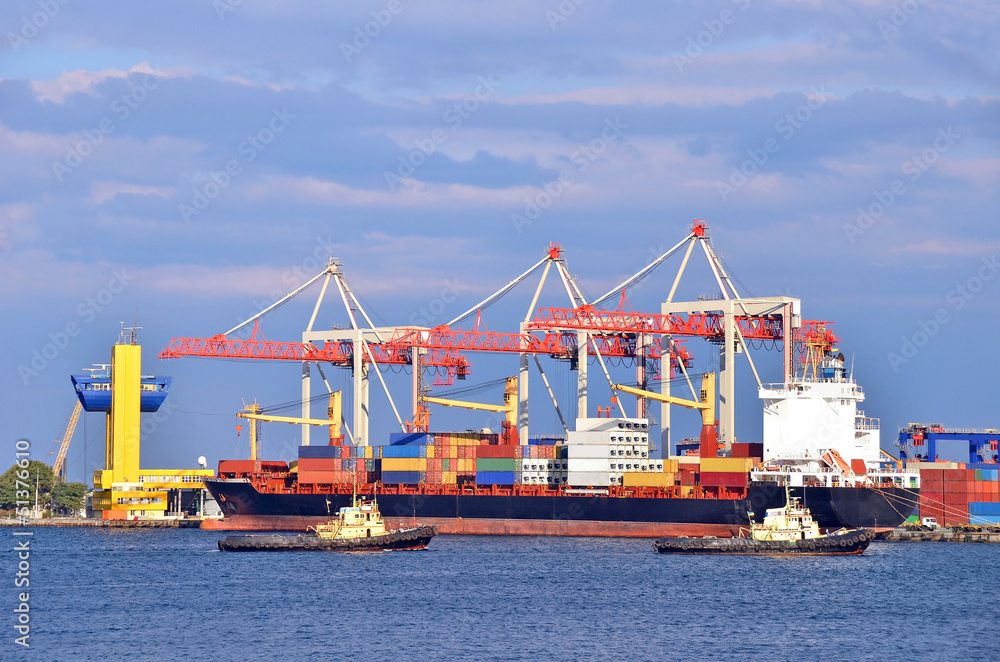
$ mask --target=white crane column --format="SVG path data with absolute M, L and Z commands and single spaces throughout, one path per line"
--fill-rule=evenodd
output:
M 361 337 L 361 332 L 357 331 L 353 340 L 353 389 L 354 393 L 353 412 L 353 421 L 355 445 L 362 446 L 368 445 L 368 392 L 369 388 L 367 372 L 367 365 L 364 361 L 364 349 Z
M 577 418 L 588 418 L 588 403 L 587 399 L 588 391 L 588 376 L 587 372 L 588 360 L 588 333 L 584 330 L 578 330 L 577 335 L 578 393 L 578 401 Z
M 662 354 L 660 372 L 661 394 L 669 396 L 671 389 L 671 368 L 672 344 L 669 336 L 661 336 L 661 342 Z M 660 402 L 661 453 L 664 458 L 672 457 L 670 442 L 670 405 L 666 402 Z
M 310 381 L 311 373 L 309 360 L 302 362 L 301 386 L 302 404 L 302 419 L 311 419 L 310 412 L 311 385 Z M 311 426 L 305 424 L 301 426 L 301 445 L 307 446 L 310 445 L 310 430 Z
M 521 353 L 519 356 L 520 359 L 518 381 L 518 408 L 517 419 L 519 442 L 522 446 L 528 444 L 529 432 L 529 374 L 528 353 Z M 520 323 L 520 334 L 525 335 L 525 323 Z
M 731 300 L 716 302 L 724 306 L 723 310 L 724 318 L 724 341 L 720 351 L 719 428 L 719 440 L 724 443 L 727 451 L 735 439 L 735 347 L 736 339 L 734 327 L 735 323 L 734 305 Z

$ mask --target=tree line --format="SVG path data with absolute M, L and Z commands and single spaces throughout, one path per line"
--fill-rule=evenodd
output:
M 34 508 L 37 487 L 37 502 L 41 510 L 50 510 L 56 514 L 73 515 L 85 506 L 86 493 L 90 490 L 84 483 L 69 483 L 56 480 L 52 467 L 38 460 L 30 460 L 26 469 L 16 463 L 0 476 L 0 510 L 11 511 L 17 510 L 17 501 L 28 502 L 29 510 Z M 28 477 L 24 480 L 25 471 Z

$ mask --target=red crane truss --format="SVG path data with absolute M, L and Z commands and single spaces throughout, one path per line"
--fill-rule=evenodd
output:
M 725 334 L 724 316 L 719 314 L 662 315 L 620 310 L 610 311 L 597 309 L 589 305 L 573 309 L 549 308 L 540 309 L 536 317 L 528 326 L 529 330 L 575 329 L 592 331 L 630 333 L 646 333 L 723 339 Z M 783 324 L 780 316 L 735 316 L 736 323 L 745 340 L 783 340 Z
M 248 340 L 231 339 L 219 334 L 208 339 L 188 338 L 174 338 L 159 355 L 160 359 L 178 358 L 189 356 L 219 358 L 230 358 L 328 362 L 345 367 L 353 366 L 353 342 L 349 340 L 326 342 L 320 347 L 311 343 L 268 341 L 264 339 L 255 321 L 253 332 Z M 455 350 L 441 349 L 429 352 L 421 361 L 426 367 L 441 367 L 457 371 L 459 375 L 468 372 L 469 362 Z M 411 364 L 412 356 L 406 346 L 392 346 L 376 343 L 368 343 L 377 364 L 406 365 Z M 362 360 L 369 363 L 369 357 L 363 356 Z

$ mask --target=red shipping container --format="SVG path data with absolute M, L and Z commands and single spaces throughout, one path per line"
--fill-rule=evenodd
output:
M 496 445 L 498 446 L 479 446 L 477 449 L 477 457 L 482 458 L 495 458 L 514 459 L 519 457 L 520 446 L 515 446 Z
M 680 471 L 679 474 L 680 486 L 691 486 L 695 485 L 695 473 L 691 471 Z
M 738 458 L 751 458 L 749 444 L 747 443 L 734 442 L 731 446 L 731 457 Z
M 339 471 L 342 467 L 342 460 L 338 458 L 301 458 L 299 461 L 299 471 Z
M 747 484 L 748 474 L 737 472 L 701 472 L 700 484 L 704 486 L 742 487 Z
M 923 507 L 923 504 L 939 506 L 943 501 L 944 496 L 943 493 L 926 492 L 922 491 L 920 495 L 920 503 Z
M 230 473 L 260 473 L 261 469 L 260 461 L 246 460 L 223 460 L 219 462 L 219 474 Z
M 331 484 L 339 482 L 338 478 L 338 474 L 343 473 L 336 471 L 299 471 L 299 483 L 316 483 Z
M 943 469 L 944 479 L 946 483 L 959 482 L 963 482 L 965 479 L 965 469 Z

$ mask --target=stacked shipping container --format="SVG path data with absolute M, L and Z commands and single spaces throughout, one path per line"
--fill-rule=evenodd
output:
M 921 489 L 919 511 L 920 517 L 933 517 L 941 524 L 947 526 L 966 524 L 983 525 L 1000 524 L 1000 467 L 995 464 L 975 464 L 941 463 L 954 468 L 934 469 L 932 462 L 919 466 L 921 478 Z
M 391 485 L 520 485 L 594 487 L 617 485 L 632 487 L 692 487 L 698 484 L 708 487 L 744 487 L 755 460 L 744 455 L 754 451 L 754 444 L 735 444 L 731 458 L 681 458 L 666 460 L 649 457 L 649 442 L 646 422 L 638 419 L 584 419 L 584 431 L 571 433 L 569 441 L 557 438 L 530 439 L 527 445 L 501 445 L 498 434 L 477 432 L 449 433 L 398 433 L 390 435 L 389 445 L 364 447 L 340 446 L 300 446 L 298 470 L 298 483 L 316 485 L 349 484 L 355 480 L 355 466 L 359 483 L 381 483 Z

